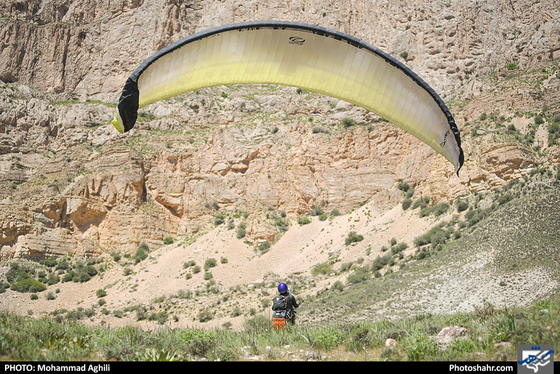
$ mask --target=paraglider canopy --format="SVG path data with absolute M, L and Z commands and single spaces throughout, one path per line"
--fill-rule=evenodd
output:
M 464 160 L 459 132 L 452 115 L 443 101 L 429 85 L 402 63 L 371 45 L 352 36 L 322 27 L 300 23 L 279 21 L 260 21 L 234 24 L 214 28 L 188 36 L 162 49 L 144 61 L 127 80 L 118 103 L 116 116 L 112 123 L 122 133 L 134 128 L 139 108 L 152 103 L 201 88 L 220 85 L 261 83 L 293 86 L 344 100 L 373 112 L 415 136 L 430 146 L 452 163 L 458 173 Z

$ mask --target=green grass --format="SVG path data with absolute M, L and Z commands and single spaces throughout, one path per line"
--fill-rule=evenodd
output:
M 542 300 L 529 307 L 498 310 L 488 303 L 470 314 L 461 313 L 443 316 L 427 314 L 395 321 L 383 320 L 375 322 L 345 322 L 317 327 L 290 327 L 282 331 L 273 331 L 270 321 L 265 316 L 257 316 L 247 320 L 242 331 L 162 328 L 148 331 L 132 326 L 116 328 L 106 327 L 87 327 L 79 322 L 67 321 L 58 322 L 49 317 L 37 318 L 18 316 L 4 312 L 0 312 L 0 360 L 23 360 L 60 361 L 76 360 L 163 361 L 186 360 L 236 361 L 246 359 L 246 355 L 257 356 L 263 360 L 284 360 L 287 345 L 291 351 L 304 350 L 311 356 L 337 360 L 351 353 L 360 353 L 355 359 L 416 361 L 421 360 L 516 360 L 516 347 L 520 344 L 560 344 L 560 302 Z M 443 327 L 456 325 L 466 328 L 468 336 L 454 341 L 446 348 L 438 345 L 434 337 Z M 396 339 L 397 345 L 394 349 L 385 348 L 386 338 Z

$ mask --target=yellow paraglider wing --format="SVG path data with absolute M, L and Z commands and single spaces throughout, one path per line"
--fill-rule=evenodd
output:
M 161 50 L 143 62 L 127 81 L 119 101 L 115 127 L 122 132 L 129 131 L 135 124 L 138 109 L 149 104 L 194 90 L 218 85 L 262 83 L 293 86 L 344 100 L 373 112 L 410 133 L 429 145 L 453 164 L 458 172 L 463 163 L 463 152 L 461 148 L 459 132 L 452 116 L 445 104 L 432 88 L 407 67 L 395 59 L 374 47 L 354 37 L 321 27 L 291 22 L 262 21 L 227 25 L 195 34 L 178 41 Z

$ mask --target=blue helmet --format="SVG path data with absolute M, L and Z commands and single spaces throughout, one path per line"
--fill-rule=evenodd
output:
M 280 283 L 278 286 L 278 290 L 280 293 L 284 293 L 288 291 L 288 288 L 286 284 L 284 283 Z

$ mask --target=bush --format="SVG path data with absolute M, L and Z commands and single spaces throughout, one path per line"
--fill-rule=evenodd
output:
M 356 124 L 356 122 L 352 119 L 350 118 L 346 118 L 342 120 L 342 126 L 346 128 L 357 125 Z
M 485 216 L 485 212 L 483 210 L 479 209 L 469 209 L 465 215 L 465 217 L 467 220 L 467 227 L 471 227 L 482 220 Z
M 166 245 L 172 244 L 174 241 L 175 240 L 171 237 L 166 237 L 165 239 L 164 237 L 163 243 Z
M 238 226 L 236 235 L 237 239 L 241 239 L 245 237 L 246 235 L 246 228 L 245 223 L 241 222 Z
M 399 182 L 398 187 L 398 189 L 406 193 L 409 189 L 410 188 L 408 183 L 406 182 Z
M 394 255 L 395 254 L 402 252 L 408 248 L 408 245 L 405 243 L 400 243 L 392 247 L 392 251 Z
M 310 223 L 311 222 L 309 218 L 304 216 L 302 217 L 298 217 L 297 219 L 297 223 L 300 225 L 305 225 Z
M 360 235 L 353 231 L 351 232 L 350 232 L 348 236 L 345 240 L 345 244 L 348 245 L 349 245 L 355 242 L 359 242 L 363 240 L 364 239 L 363 235 Z
M 371 270 L 375 272 L 376 271 L 381 269 L 386 265 L 388 264 L 391 258 L 391 256 L 389 253 L 388 255 L 377 257 L 374 261 L 372 265 Z
M 6 273 L 6 277 L 7 281 L 11 284 L 19 282 L 25 279 L 30 278 L 34 275 L 34 271 L 30 268 L 16 262 L 12 262 L 10 265 L 10 270 Z
M 503 195 L 498 198 L 498 202 L 501 206 L 502 205 L 512 200 L 513 198 L 514 197 L 510 194 L 508 193 L 504 195 Z
M 212 258 L 210 258 L 205 261 L 204 268 L 205 270 L 209 270 L 209 269 L 217 266 L 217 263 L 216 259 Z
M 276 218 L 274 224 L 282 231 L 288 231 L 289 227 L 289 225 L 287 221 L 281 218 Z
M 91 277 L 92 277 L 98 274 L 97 268 L 96 270 L 95 267 L 91 265 L 87 265 L 84 269 L 85 272 Z
M 198 320 L 203 323 L 212 320 L 214 316 L 212 312 L 209 310 L 207 310 L 205 309 L 198 314 Z
M 440 203 L 434 207 L 433 212 L 435 216 L 439 216 L 445 213 L 449 210 L 449 204 L 447 203 Z
M 147 253 L 141 248 L 138 248 L 135 254 L 134 259 L 135 264 L 137 264 L 142 261 L 148 257 Z
M 115 252 L 112 252 L 111 255 L 114 261 L 116 262 L 120 261 L 121 257 L 121 255 Z
M 88 281 L 92 278 L 91 277 L 87 272 L 81 272 L 77 273 L 77 280 L 75 280 L 73 279 L 74 282 L 78 282 L 83 283 Z
M 265 253 L 270 249 L 271 245 L 272 244 L 268 241 L 265 241 L 261 243 L 257 246 L 257 248 L 260 252 Z
M 457 206 L 457 212 L 460 212 L 458 213 L 465 211 L 467 208 L 468 210 L 469 205 L 467 201 L 461 200 L 462 201 L 458 201 Z
M 549 133 L 548 136 L 548 140 L 549 146 L 555 145 L 560 137 L 560 122 L 554 122 L 548 126 Z
M 328 274 L 332 272 L 332 266 L 333 265 L 328 262 L 325 262 L 314 265 L 312 268 L 311 271 L 312 276 L 316 276 L 320 274 Z
M 362 267 L 356 267 L 353 274 L 349 275 L 347 279 L 349 283 L 353 283 L 354 284 L 362 282 L 368 279 L 369 279 L 370 273 L 369 269 L 366 265 Z
M 48 285 L 52 285 L 58 283 L 60 281 L 60 277 L 53 273 L 48 274 L 47 283 Z
M 35 293 L 40 292 L 46 290 L 46 286 L 43 283 L 31 278 L 26 278 L 16 283 L 11 286 L 11 289 L 18 292 L 30 292 Z
M 418 247 L 431 243 L 433 248 L 438 244 L 444 243 L 448 239 L 450 238 L 454 231 L 453 228 L 445 229 L 446 222 L 444 222 L 439 224 L 431 229 L 426 233 L 414 239 L 414 244 Z
M 433 357 L 438 351 L 437 347 L 435 343 L 427 334 L 423 333 L 414 333 L 409 336 L 405 339 L 403 343 L 406 354 L 409 361 L 419 361 L 429 357 Z
M 64 259 L 63 259 L 59 261 L 56 267 L 56 270 L 66 270 L 70 267 L 69 266 L 68 262 Z M 114 260 L 117 261 L 119 260 Z
M 329 134 L 330 132 L 328 130 L 321 127 L 313 127 L 312 132 L 314 134 L 321 133 L 325 134 Z
M 419 215 L 421 217 L 425 217 L 431 214 L 433 210 L 433 207 L 426 206 L 420 210 Z
M 329 350 L 335 349 L 339 345 L 343 342 L 344 338 L 344 333 L 341 331 L 333 327 L 328 327 L 320 330 L 314 339 L 315 345 L 318 349 Z
M 323 214 L 323 210 L 318 206 L 314 206 L 311 211 L 310 214 L 313 216 L 319 216 Z
M 49 257 L 51 258 L 41 260 L 38 262 L 42 265 L 49 267 L 54 267 L 57 265 L 57 261 L 56 258 L 52 257 Z
M 428 196 L 424 196 L 414 201 L 412 208 L 414 209 L 419 208 L 417 207 L 423 208 L 427 207 L 430 201 L 430 197 Z
M 545 122 L 543 116 L 541 115 L 536 115 L 535 118 L 535 124 L 543 124 Z
M 225 222 L 225 218 L 224 216 L 220 214 L 215 217 L 213 222 L 215 223 L 213 224 L 217 226 L 223 224 Z
M 402 203 L 402 208 L 403 210 L 407 210 L 412 204 L 413 200 L 410 198 L 408 197 L 404 199 Z
M 344 286 L 342 282 L 340 281 L 336 281 L 331 288 L 332 291 L 336 291 L 341 292 L 344 290 Z

